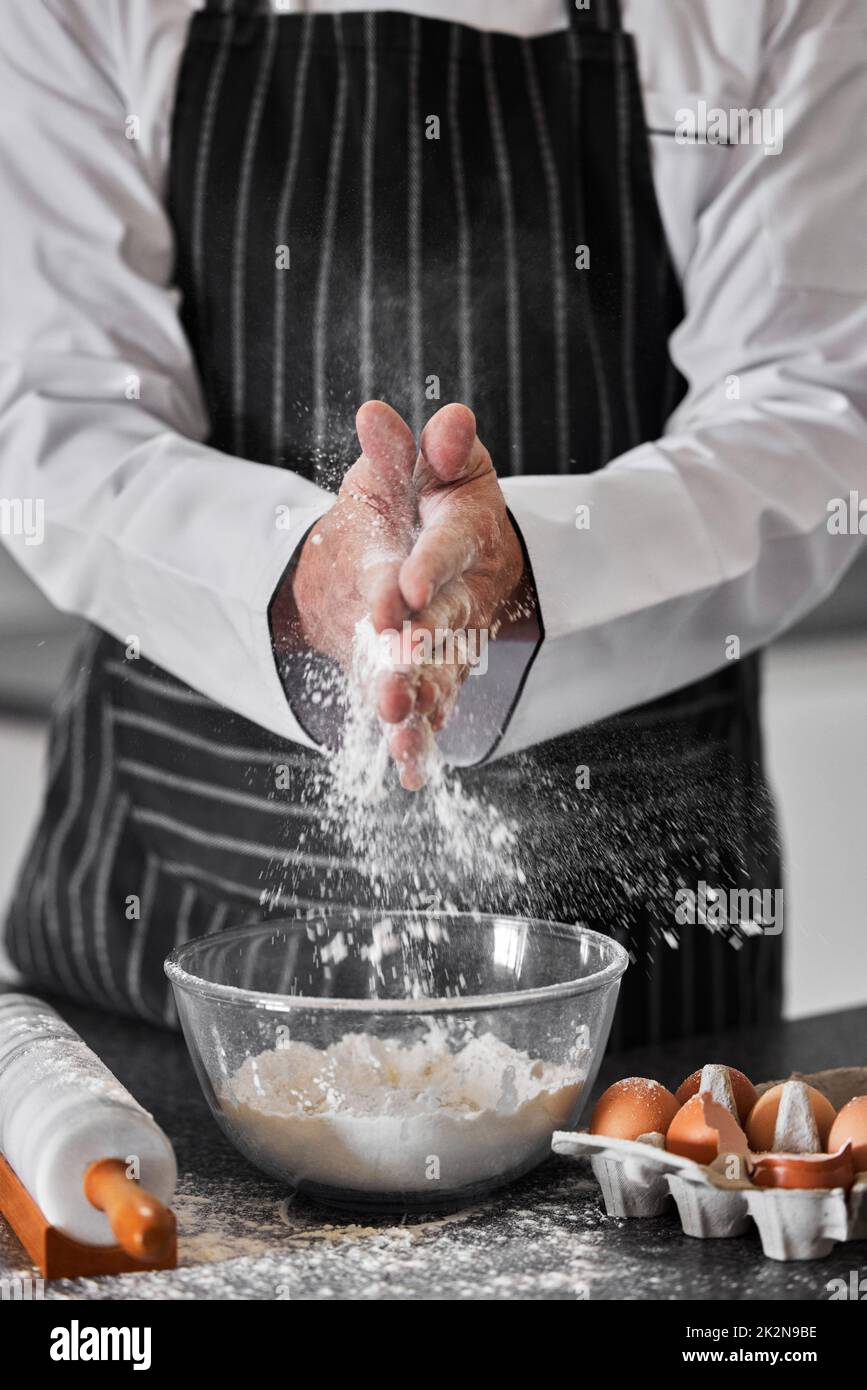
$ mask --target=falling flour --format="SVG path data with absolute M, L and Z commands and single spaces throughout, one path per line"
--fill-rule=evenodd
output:
M 457 774 L 448 769 L 425 720 L 417 720 L 417 728 L 428 733 L 424 755 L 425 789 L 417 793 L 401 791 L 381 721 L 372 714 L 370 693 L 380 675 L 390 666 L 388 648 L 365 619 L 356 626 L 350 675 L 312 665 L 305 675 L 308 699 L 338 710 L 339 741 L 327 753 L 309 788 L 308 808 L 316 818 L 320 840 L 333 847 L 332 863 L 323 868 L 321 882 L 324 901 L 372 907 L 455 909 L 511 902 L 516 911 L 527 879 L 516 820 L 490 798 L 470 792 Z M 283 893 L 290 885 L 278 880 L 274 889 Z
M 369 708 L 370 677 L 384 657 L 367 624 L 355 633 L 353 669 L 348 675 L 308 658 L 300 676 L 310 707 L 329 711 L 321 740 L 328 748 L 298 788 L 299 817 L 286 832 L 292 852 L 277 855 L 264 875 L 260 902 L 275 916 L 294 895 L 320 898 L 322 907 L 306 907 L 314 915 L 346 908 L 475 911 L 584 924 L 604 933 L 615 933 L 640 971 L 656 971 L 662 954 L 679 951 L 695 928 L 678 921 L 678 894 L 704 881 L 722 891 L 775 883 L 773 807 L 761 775 L 742 764 L 727 742 L 663 714 L 638 720 L 614 718 L 476 768 L 448 767 L 432 736 L 426 750 L 426 786 L 415 794 L 400 789 L 382 727 Z M 696 925 L 736 951 L 744 947 L 752 924 L 699 919 Z M 322 864 L 311 894 L 307 855 Z
M 430 1198 L 519 1173 L 548 1152 L 552 1131 L 573 1124 L 585 1075 L 586 1056 L 578 1050 L 570 1063 L 554 1064 L 516 1050 L 491 1033 L 474 1038 L 456 1053 L 440 1030 L 433 1026 L 426 1037 L 410 1045 L 361 1033 L 349 1033 L 323 1051 L 297 1040 L 246 1058 L 229 1079 L 221 1097 L 223 1111 L 234 1134 L 255 1161 L 297 1185 L 305 1181 L 347 1193 L 412 1194 Z

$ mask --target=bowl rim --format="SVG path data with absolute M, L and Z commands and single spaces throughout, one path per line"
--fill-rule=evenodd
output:
M 483 995 L 451 996 L 439 998 L 371 999 L 325 998 L 314 996 L 276 994 L 206 980 L 184 969 L 183 958 L 205 943 L 219 939 L 227 942 L 281 926 L 308 927 L 311 921 L 329 921 L 329 917 L 284 917 L 245 923 L 216 935 L 210 934 L 191 939 L 175 947 L 164 960 L 164 970 L 174 990 L 235 1005 L 258 1008 L 268 1012 L 284 1012 L 298 1009 L 370 1014 L 443 1014 L 486 1011 L 504 1007 L 518 1007 L 586 994 L 619 981 L 630 963 L 627 950 L 613 938 L 582 925 L 497 913 L 370 909 L 346 909 L 363 924 L 365 918 L 402 918 L 423 916 L 445 921 L 463 918 L 489 924 L 495 922 L 554 929 L 573 937 L 602 943 L 612 957 L 603 968 L 588 976 L 522 991 Z

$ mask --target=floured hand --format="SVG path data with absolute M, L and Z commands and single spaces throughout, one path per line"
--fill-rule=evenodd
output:
M 376 629 L 401 626 L 393 620 L 403 605 L 401 620 L 409 618 L 411 635 L 427 631 L 435 642 L 446 634 L 474 632 L 495 637 L 503 624 L 520 615 L 527 596 L 523 595 L 524 555 L 510 518 L 490 455 L 477 436 L 475 417 L 467 407 L 452 403 L 438 410 L 424 429 L 413 478 L 419 525 L 418 537 L 395 577 L 390 576 L 384 584 L 382 614 L 372 614 Z M 398 671 L 381 679 L 380 714 L 394 726 L 389 735 L 390 748 L 401 769 L 401 784 L 412 789 L 423 785 L 428 729 L 440 730 L 452 714 L 468 666 L 444 661 L 421 668 L 433 691 L 433 704 L 426 690 L 422 724 L 418 704 L 410 716 L 395 717 L 412 688 L 413 676 Z
M 444 633 L 476 632 L 495 635 L 520 587 L 524 560 L 489 454 L 477 437 L 473 413 L 463 405 L 446 405 L 427 423 L 418 452 L 411 432 L 399 415 L 383 402 L 371 401 L 360 407 L 356 422 L 362 454 L 344 478 L 336 503 L 313 528 L 303 546 L 292 580 L 276 598 L 271 619 L 278 648 L 300 642 L 331 657 L 347 671 L 352 668 L 355 631 L 369 618 L 376 632 L 401 631 L 408 620 L 411 634 L 427 632 L 435 642 Z M 380 673 L 370 694 L 371 705 L 387 727 L 388 743 L 405 789 L 422 787 L 432 734 L 442 728 L 452 713 L 467 666 L 456 662 L 437 661 Z

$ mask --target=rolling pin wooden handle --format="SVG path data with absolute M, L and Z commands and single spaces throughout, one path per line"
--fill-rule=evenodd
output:
M 160 1201 L 141 1187 L 136 1180 L 127 1177 L 127 1164 L 121 1159 L 101 1159 L 91 1164 L 86 1171 L 83 1185 L 85 1195 L 93 1206 L 105 1212 L 118 1243 L 129 1255 L 141 1260 L 156 1260 L 163 1254 L 171 1237 L 172 1227 L 171 1213 Z

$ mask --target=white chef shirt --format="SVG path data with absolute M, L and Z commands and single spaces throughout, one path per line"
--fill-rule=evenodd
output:
M 546 636 L 496 756 L 511 752 L 675 689 L 725 664 L 727 638 L 738 637 L 742 655 L 764 644 L 824 597 L 854 557 L 860 538 L 828 531 L 828 506 L 834 499 L 867 498 L 867 8 L 862 0 L 623 0 L 624 27 L 636 35 L 658 202 L 686 299 L 686 317 L 671 339 L 671 353 L 690 388 L 659 439 L 631 450 L 592 475 L 505 478 L 502 488 L 529 550 Z M 288 704 L 272 658 L 267 612 L 276 584 L 308 527 L 335 499 L 300 476 L 206 448 L 207 424 L 191 350 L 179 323 L 171 228 L 164 205 L 173 96 L 193 0 L 4 0 L 0 48 L 0 204 L 4 216 L 0 288 L 0 498 L 44 499 L 45 540 L 3 535 L 22 565 L 57 606 L 85 616 L 214 700 L 288 739 L 310 744 Z M 784 112 L 783 152 L 767 155 L 760 144 L 682 144 L 672 137 L 681 108 L 770 108 Z M 561 0 L 404 0 L 402 10 L 529 36 L 565 27 Z M 366 0 L 278 7 L 338 11 L 395 8 Z M 575 528 L 582 506 L 590 528 Z

